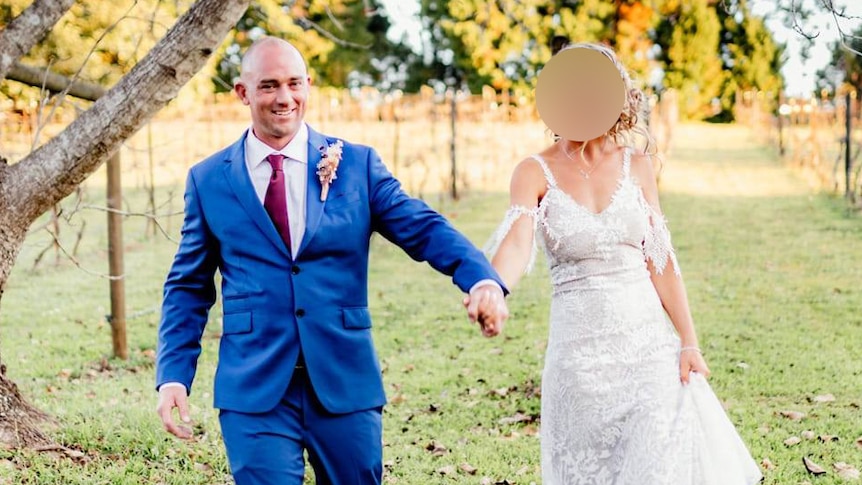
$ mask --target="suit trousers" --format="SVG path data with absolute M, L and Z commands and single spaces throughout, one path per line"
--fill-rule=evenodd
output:
M 302 485 L 305 472 L 304 452 L 307 452 L 318 485 L 380 485 L 382 478 L 382 407 L 345 414 L 333 414 L 326 411 L 317 398 L 304 368 L 297 367 L 284 397 L 273 410 L 263 413 L 251 414 L 225 410 L 220 410 L 220 421 L 227 454 L 236 485 Z

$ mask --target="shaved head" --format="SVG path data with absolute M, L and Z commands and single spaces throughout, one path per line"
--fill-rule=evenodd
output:
M 253 132 L 263 142 L 277 150 L 286 146 L 302 126 L 311 81 L 304 58 L 295 47 L 283 39 L 267 36 L 256 40 L 246 51 L 242 60 L 240 78 L 235 82 L 234 90 L 242 102 L 250 108 Z
M 248 48 L 243 56 L 241 63 L 241 78 L 248 73 L 259 70 L 261 60 L 266 60 L 264 54 L 276 53 L 281 56 L 285 56 L 302 66 L 304 73 L 307 74 L 307 65 L 301 53 L 290 43 L 282 39 L 271 36 L 265 36 L 258 39 Z

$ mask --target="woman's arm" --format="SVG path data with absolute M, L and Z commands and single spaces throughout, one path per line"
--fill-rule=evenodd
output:
M 659 241 L 645 241 L 645 245 L 667 252 L 667 254 L 656 255 L 646 252 L 648 268 L 650 272 L 652 281 L 666 313 L 674 326 L 681 340 L 680 369 L 681 380 L 687 384 L 690 371 L 696 371 L 705 376 L 709 376 L 709 370 L 701 354 L 685 287 L 660 207 L 657 184 L 651 158 L 647 155 L 634 155 L 632 159 L 632 169 L 639 182 L 651 213 L 652 237 L 659 238 Z
M 502 238 L 496 251 L 492 257 L 492 265 L 498 273 L 506 286 L 511 291 L 516 286 L 529 264 L 533 256 L 536 221 L 539 202 L 545 191 L 546 183 L 541 169 L 537 162 L 531 159 L 525 159 L 516 166 L 511 177 L 510 188 L 510 206 L 505 219 L 514 218 L 510 228 L 503 234 L 497 235 Z

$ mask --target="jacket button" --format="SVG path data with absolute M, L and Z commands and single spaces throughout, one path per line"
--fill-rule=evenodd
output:
M 300 308 L 295 311 L 295 315 L 300 318 L 304 316 L 305 314 L 305 310 Z
M 300 267 L 295 265 L 291 268 L 292 275 L 296 275 L 300 273 Z

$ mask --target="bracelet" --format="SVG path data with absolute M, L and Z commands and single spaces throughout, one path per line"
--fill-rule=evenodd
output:
M 702 354 L 702 352 L 700 348 L 696 346 L 684 346 L 680 348 L 680 353 L 682 353 L 686 351 L 693 351 Z

